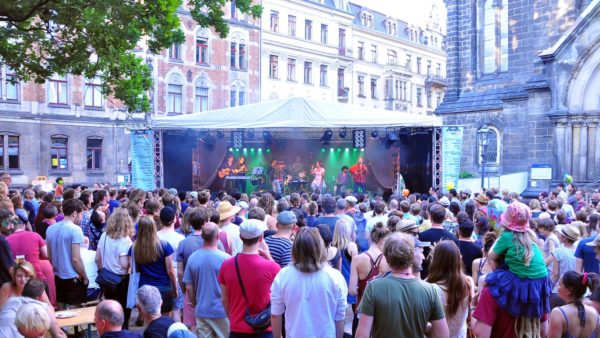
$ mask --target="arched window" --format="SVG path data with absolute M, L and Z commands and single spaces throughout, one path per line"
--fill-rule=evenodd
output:
M 482 163 L 482 155 L 485 155 L 485 161 L 486 165 L 490 165 L 499 164 L 500 160 L 500 134 L 498 129 L 495 126 L 487 124 L 489 125 L 483 125 L 478 131 L 478 132 L 485 128 L 488 130 L 487 137 L 487 146 L 483 154 L 484 148 L 481 142 L 480 138 L 478 138 L 478 164 L 481 165 Z
M 168 79 L 167 98 L 167 105 L 166 110 L 168 114 L 181 114 L 183 111 L 183 77 L 178 74 L 171 74 Z
M 237 81 L 232 84 L 230 91 L 230 105 L 231 107 L 244 105 L 246 102 L 246 87 L 241 81 Z
M 198 78 L 195 83 L 195 91 L 194 108 L 194 112 L 200 112 L 209 110 L 209 97 L 210 85 L 207 79 L 203 78 Z

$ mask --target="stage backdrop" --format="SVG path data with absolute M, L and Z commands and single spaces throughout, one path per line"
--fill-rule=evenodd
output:
M 244 155 L 251 171 L 254 167 L 263 167 L 266 173 L 272 160 L 277 159 L 285 161 L 289 171 L 298 156 L 308 174 L 311 167 L 317 160 L 321 160 L 326 172 L 327 191 L 332 191 L 337 175 L 343 166 L 350 166 L 357 162 L 359 156 L 363 156 L 370 169 L 367 185 L 368 190 L 381 193 L 392 188 L 395 182 L 394 169 L 394 159 L 399 151 L 401 172 L 409 190 L 423 192 L 427 191 L 431 183 L 431 134 L 402 135 L 400 140 L 387 147 L 385 138 L 374 139 L 368 138 L 364 150 L 353 148 L 350 139 L 346 142 L 333 142 L 329 145 L 322 145 L 319 139 L 276 139 L 270 147 L 266 147 L 262 142 L 246 142 L 243 149 L 228 148 L 228 137 L 221 139 L 213 139 L 215 147 L 207 147 L 201 138 L 183 133 L 174 133 L 164 132 L 163 137 L 163 162 L 165 187 L 174 187 L 180 190 L 200 190 L 210 186 L 217 174 L 218 168 L 229 152 L 233 154 L 236 160 Z M 248 182 L 247 191 L 253 191 L 252 185 Z

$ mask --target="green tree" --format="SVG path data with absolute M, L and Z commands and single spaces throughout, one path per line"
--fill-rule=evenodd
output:
M 81 75 L 88 77 L 99 76 L 103 82 L 102 90 L 105 95 L 112 95 L 123 102 L 130 112 L 147 112 L 151 109 L 147 93 L 152 85 L 151 73 L 144 61 L 133 53 L 137 43 L 144 39 L 152 53 L 156 54 L 176 42 L 182 42 L 184 37 L 177 12 L 183 0 L 18 0 L 0 1 L 0 61 L 14 70 L 18 80 L 43 83 L 55 73 Z M 190 13 L 201 27 L 213 27 L 221 37 L 226 37 L 229 29 L 222 10 L 226 0 L 189 0 Z M 256 18 L 261 16 L 262 7 L 249 0 L 235 0 L 238 9 Z

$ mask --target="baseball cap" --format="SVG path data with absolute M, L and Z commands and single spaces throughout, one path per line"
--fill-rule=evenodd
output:
M 447 207 L 451 204 L 450 203 L 449 199 L 445 196 L 444 196 L 440 199 L 439 203 L 445 207 Z
M 160 212 L 160 216 L 159 217 L 161 222 L 166 223 L 170 223 L 174 221 L 175 219 L 175 211 L 173 208 L 166 206 L 168 207 L 164 207 Z
M 193 191 L 189 193 L 192 198 L 197 199 L 198 199 L 198 193 L 197 191 Z
M 291 211 L 282 211 L 277 217 L 277 222 L 278 224 L 287 225 L 294 224 L 297 222 L 297 218 L 295 214 Z
M 168 189 L 168 192 L 173 195 L 177 195 L 178 193 L 177 189 L 173 188 L 169 188 L 171 189 Z
M 244 201 L 240 201 L 236 204 L 242 209 L 248 209 L 249 207 L 248 203 Z
M 240 225 L 240 237 L 247 239 L 252 239 L 261 236 L 267 228 L 264 222 L 259 220 L 251 219 L 243 221 Z
M 346 196 L 345 199 L 348 203 L 352 204 L 356 204 L 358 201 L 356 197 L 352 195 L 348 195 L 350 196 Z

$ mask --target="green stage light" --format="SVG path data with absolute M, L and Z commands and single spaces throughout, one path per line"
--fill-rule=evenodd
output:
M 229 151 L 233 151 L 234 149 L 233 148 L 229 148 Z
M 253 148 L 251 148 L 250 151 L 253 152 L 256 150 Z
M 324 153 L 326 151 L 325 148 L 321 148 L 321 152 Z
M 243 148 L 243 152 L 247 152 L 247 148 Z
M 258 148 L 258 152 L 262 152 L 262 148 Z
M 364 152 L 366 150 L 363 148 L 361 148 L 361 152 Z
M 349 152 L 349 148 L 345 148 L 345 152 Z
M 271 151 L 270 147 L 269 149 L 268 147 L 266 150 L 267 153 L 270 153 Z
M 334 148 L 330 148 L 330 152 L 333 152 L 334 150 Z
M 355 148 L 353 148 L 353 152 L 357 152 L 357 149 Z
M 337 148 L 337 152 L 340 152 L 341 150 L 341 148 Z

